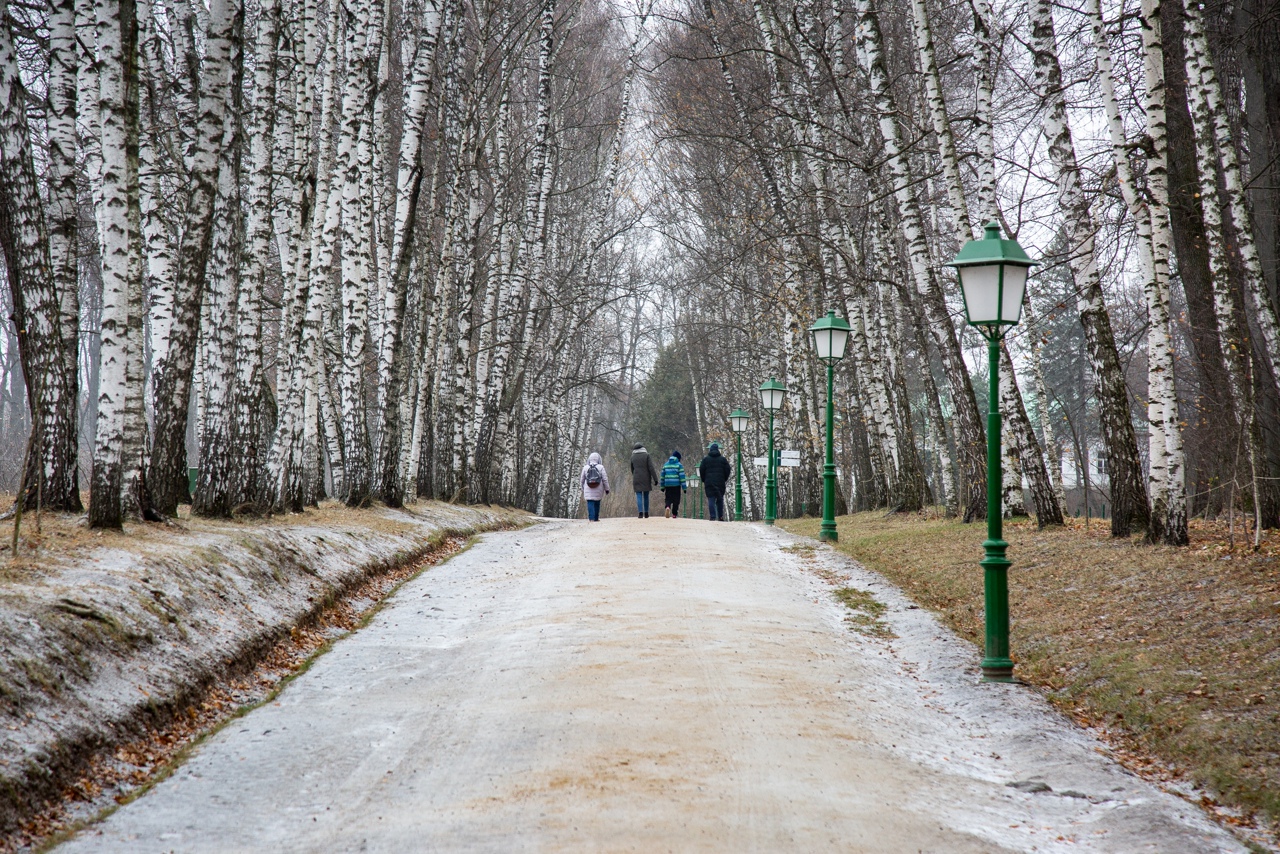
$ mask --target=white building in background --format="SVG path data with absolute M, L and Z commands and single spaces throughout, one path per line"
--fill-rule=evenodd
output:
M 1107 449 L 1100 439 L 1089 440 L 1085 450 L 1087 469 L 1087 484 L 1090 513 L 1104 515 L 1110 502 L 1109 495 L 1110 486 Z M 1068 506 L 1063 510 L 1069 515 L 1083 515 L 1086 489 L 1086 472 L 1077 457 L 1074 446 L 1064 445 L 1062 458 L 1063 486 Z M 1146 431 L 1135 431 L 1144 477 L 1148 474 L 1149 458 L 1147 445 L 1148 435 Z

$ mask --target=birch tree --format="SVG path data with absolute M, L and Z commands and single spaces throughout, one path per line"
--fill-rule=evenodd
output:
M 142 263 L 138 166 L 139 106 L 136 4 L 131 0 L 98 0 L 95 5 L 96 17 L 98 117 L 101 140 L 101 200 L 98 225 L 101 248 L 103 284 L 96 436 L 90 492 L 89 522 L 92 527 L 121 528 L 126 516 L 141 516 L 148 500 L 143 490 L 142 428 L 141 359 Z
M 7 4 L 0 4 L 0 247 L 3 251 L 32 426 L 28 457 L 25 463 L 27 491 L 17 499 L 25 507 L 43 506 L 58 510 L 80 510 L 77 482 L 77 318 L 70 332 L 65 329 L 66 315 L 76 304 L 73 275 L 71 298 L 63 298 L 59 291 L 67 286 L 68 253 L 74 271 L 74 221 L 71 227 L 71 246 L 67 246 L 66 181 L 57 179 L 57 256 L 50 258 L 51 236 L 32 157 L 32 139 L 26 113 L 28 94 L 22 80 Z M 67 103 L 66 10 L 56 12 L 55 53 L 47 108 L 59 147 L 67 143 L 65 123 L 74 120 L 74 101 Z M 50 152 L 58 170 L 67 167 L 61 147 Z M 74 213 L 74 176 L 71 202 Z
M 217 192 L 220 149 L 223 144 L 226 105 L 230 86 L 230 56 L 237 26 L 242 26 L 243 9 L 238 0 L 211 0 L 204 56 L 200 63 L 191 55 L 186 60 L 197 95 L 194 140 L 186 169 L 189 185 L 177 253 L 173 324 L 164 348 L 155 355 L 153 371 L 154 429 L 148 462 L 147 481 L 151 499 L 157 512 L 172 516 L 187 490 L 186 434 L 198 327 L 213 231 L 214 200 Z
M 1128 536 L 1133 527 L 1146 528 L 1150 515 L 1124 381 L 1115 344 L 1110 317 L 1104 300 L 1095 252 L 1095 227 L 1088 198 L 1083 191 L 1072 133 L 1067 120 L 1067 108 L 1057 50 L 1051 4 L 1045 0 L 1029 0 L 1036 88 L 1043 101 L 1043 131 L 1048 147 L 1048 155 L 1056 171 L 1057 198 L 1070 237 L 1069 260 L 1078 293 L 1078 310 L 1084 329 L 1097 385 L 1101 432 L 1107 446 L 1113 508 L 1111 527 L 1113 536 Z

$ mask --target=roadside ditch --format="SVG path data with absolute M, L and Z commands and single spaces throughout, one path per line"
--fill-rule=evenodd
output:
M 336 639 L 363 625 L 400 583 L 459 552 L 473 534 L 531 524 L 535 517 L 516 510 L 422 502 L 409 509 L 350 510 L 334 503 L 297 515 L 247 523 L 184 519 L 167 525 L 130 525 L 125 533 L 91 532 L 75 517 L 46 517 L 41 532 L 0 568 L 0 792 L 0 851 L 16 851 L 43 845 L 62 830 L 136 796 L 181 762 L 184 755 L 217 727 L 271 698 Z

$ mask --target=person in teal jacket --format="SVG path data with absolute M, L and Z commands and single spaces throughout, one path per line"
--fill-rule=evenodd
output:
M 661 471 L 660 478 L 660 486 L 664 489 L 665 503 L 665 514 L 667 518 L 678 518 L 682 493 L 687 491 L 685 471 L 681 461 L 681 455 L 678 450 L 673 452 Z

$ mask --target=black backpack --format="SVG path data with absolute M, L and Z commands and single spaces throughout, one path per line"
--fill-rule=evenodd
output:
M 592 487 L 597 487 L 601 484 L 602 476 L 601 469 L 596 464 L 591 464 L 587 470 L 586 478 L 587 486 Z

